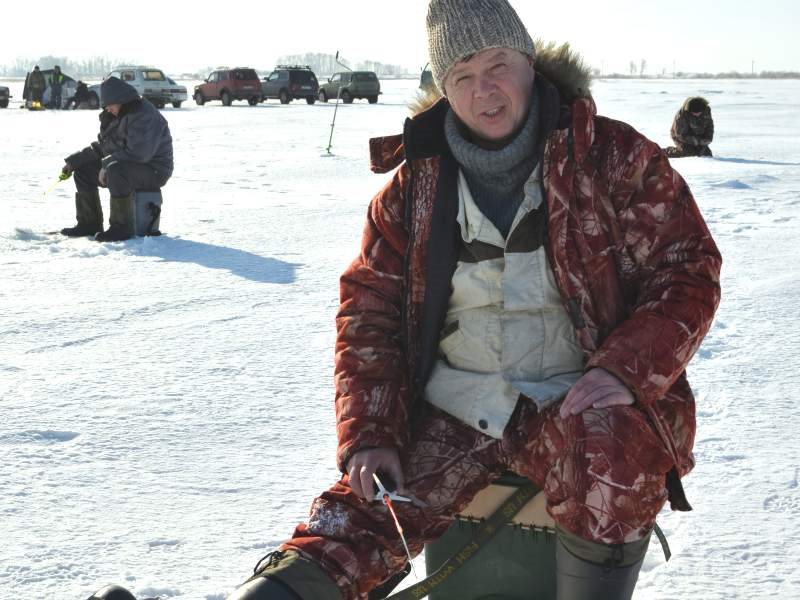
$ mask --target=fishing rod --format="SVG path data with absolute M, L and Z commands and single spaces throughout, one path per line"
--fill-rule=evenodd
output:
M 59 175 L 58 179 L 44 192 L 43 196 L 46 198 L 48 194 L 52 192 L 61 182 L 65 181 L 71 177 L 72 173 L 70 172 L 66 172 L 62 171 Z
M 331 125 L 331 130 L 329 139 L 329 143 L 326 151 L 329 155 L 331 154 L 332 140 L 339 103 L 341 92 L 342 86 L 340 82 L 337 91 L 337 95 L 333 118 Z M 335 57 L 335 62 L 342 67 L 352 72 L 352 70 L 346 65 L 339 61 L 339 51 L 337 50 Z

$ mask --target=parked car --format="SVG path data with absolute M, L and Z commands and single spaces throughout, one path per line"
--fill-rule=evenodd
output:
M 10 92 L 8 87 L 0 86 L 0 108 L 4 108 L 8 107 L 9 101 L 11 97 Z
M 164 108 L 167 103 L 178 109 L 188 97 L 187 87 L 177 84 L 159 69 L 146 66 L 117 66 L 105 78 L 113 76 L 122 80 L 134 87 L 138 93 L 159 108 Z M 90 105 L 93 109 L 100 106 L 100 83 L 90 87 Z
M 206 78 L 204 83 L 195 87 L 194 94 L 195 102 L 200 106 L 211 100 L 221 100 L 223 105 L 228 106 L 235 100 L 247 100 L 251 106 L 258 104 L 261 100 L 261 92 L 260 81 L 257 73 L 254 69 L 245 67 L 221 68 L 214 71 Z
M 262 99 L 279 99 L 282 104 L 287 104 L 294 99 L 305 99 L 308 104 L 314 104 L 317 98 L 319 87 L 317 78 L 309 66 L 278 65 L 272 73 L 261 82 Z
M 354 99 L 367 99 L 370 104 L 377 103 L 380 92 L 380 83 L 376 74 L 371 71 L 348 71 L 334 74 L 327 82 L 321 86 L 318 95 L 320 101 L 326 102 L 330 99 L 335 99 L 338 93 L 342 101 L 347 104 L 352 103 Z

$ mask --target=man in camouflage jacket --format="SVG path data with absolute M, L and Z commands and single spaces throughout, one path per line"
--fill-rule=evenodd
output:
M 709 104 L 705 98 L 699 97 L 691 97 L 686 100 L 675 116 L 671 129 L 671 137 L 676 146 L 665 149 L 669 157 L 713 156 L 710 147 L 714 135 L 714 125 Z
M 404 134 L 371 141 L 373 171 L 396 173 L 370 204 L 360 254 L 342 276 L 335 372 L 340 481 L 314 501 L 309 518 L 231 599 L 363 599 L 405 566 L 406 556 L 386 506 L 372 500 L 372 473 L 383 472 L 414 502 L 395 504 L 413 555 L 446 531 L 459 511 L 498 475 L 509 469 L 543 487 L 557 530 L 557 593 L 560 600 L 630 599 L 657 515 L 668 499 L 675 510 L 690 510 L 679 479 L 694 467 L 695 404 L 684 370 L 709 329 L 720 298 L 720 255 L 687 186 L 659 148 L 628 125 L 598 116 L 588 90 L 588 74 L 568 48 L 536 48 L 507 0 L 431 0 L 427 19 L 433 76 L 444 97 L 406 122 Z M 559 353 L 566 373 L 535 375 L 539 362 L 551 360 Z M 463 344 L 478 348 L 474 368 L 464 367 Z M 485 336 L 468 330 L 473 323 L 485 323 Z M 463 336 L 458 344 L 448 342 L 454 330 Z M 536 330 L 535 323 L 554 324 L 554 329 Z M 561 391 L 547 397 L 545 383 Z

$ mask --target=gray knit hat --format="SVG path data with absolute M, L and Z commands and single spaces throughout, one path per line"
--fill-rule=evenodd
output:
M 514 9 L 507 0 L 430 0 L 427 18 L 427 29 L 430 61 L 432 76 L 439 90 L 444 94 L 444 79 L 454 64 L 465 57 L 487 49 L 505 47 L 517 50 L 533 58 L 535 55 L 534 44 L 527 30 Z

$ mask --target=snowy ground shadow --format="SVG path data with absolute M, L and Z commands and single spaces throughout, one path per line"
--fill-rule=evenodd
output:
M 792 162 L 781 162 L 758 160 L 748 159 L 729 157 L 730 158 L 722 157 L 713 157 L 713 160 L 732 163 L 741 164 L 766 165 L 779 166 L 800 166 L 800 163 Z
M 190 240 L 162 236 L 155 238 L 146 238 L 147 242 L 141 247 L 140 255 L 157 257 L 166 262 L 194 263 L 207 268 L 226 270 L 237 276 L 260 283 L 289 284 L 295 282 L 295 270 L 298 265 L 236 249 Z

